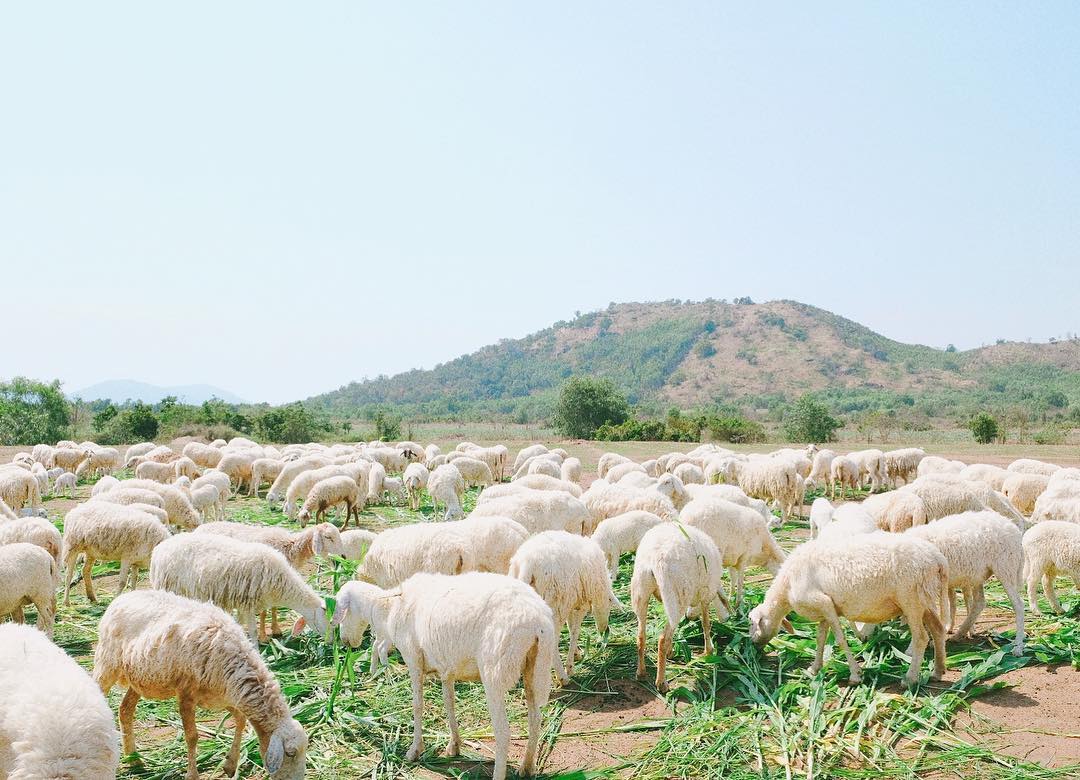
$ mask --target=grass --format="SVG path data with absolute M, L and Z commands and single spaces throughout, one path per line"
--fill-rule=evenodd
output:
M 588 697 L 610 701 L 618 694 L 612 683 L 634 679 L 636 622 L 630 613 L 614 613 L 606 640 L 587 622 L 582 635 L 586 653 L 568 687 L 555 690 L 544 717 L 540 760 L 557 759 L 576 745 L 604 743 L 632 730 L 648 735 L 632 754 L 617 755 L 604 765 L 572 767 L 552 776 L 561 780 L 633 776 L 639 780 L 675 778 L 914 778 L 918 777 L 1031 778 L 1077 777 L 1080 767 L 1051 769 L 993 752 L 956 725 L 955 717 L 981 695 L 1005 686 L 1001 676 L 1027 664 L 1080 664 L 1080 604 L 1075 602 L 1067 615 L 1044 618 L 1028 615 L 1028 648 L 1021 659 L 1008 654 L 1011 632 L 990 635 L 978 642 L 950 643 L 947 682 L 930 685 L 925 664 L 921 686 L 910 692 L 901 687 L 908 636 L 900 626 L 885 625 L 865 642 L 848 637 L 865 668 L 863 685 L 849 686 L 844 658 L 838 651 L 815 677 L 805 674 L 814 654 L 814 626 L 795 618 L 795 634 L 780 634 L 763 653 L 748 641 L 746 612 L 760 601 L 770 578 L 761 570 L 748 576 L 746 606 L 725 623 L 713 623 L 715 654 L 704 658 L 700 623 L 685 621 L 676 634 L 665 717 L 605 723 L 584 734 L 562 734 L 565 714 Z M 411 736 L 411 700 L 407 670 L 395 655 L 389 667 L 369 676 L 370 647 L 350 652 L 309 633 L 264 645 L 262 653 L 299 720 L 309 732 L 308 777 L 329 779 L 443 777 L 474 778 L 490 775 L 490 727 L 482 687 L 477 683 L 458 683 L 456 701 L 465 755 L 451 761 L 440 756 L 447 740 L 440 686 L 432 683 L 425 688 L 425 752 L 418 766 L 403 761 Z M 186 758 L 175 701 L 143 701 L 138 705 L 136 740 L 139 752 L 125 758 L 118 777 L 160 780 L 182 776 Z M 61 608 L 55 641 L 89 670 L 97 624 L 115 589 L 116 564 L 99 564 L 94 570 L 100 604 L 88 604 L 77 588 L 71 608 Z M 205 777 L 219 771 L 233 730 L 220 712 L 200 711 L 199 766 Z M 375 506 L 361 514 L 364 526 L 375 529 L 433 518 L 432 506 L 426 502 L 416 514 L 403 507 Z M 234 521 L 295 526 L 263 500 L 243 497 L 231 500 L 228 511 Z M 307 572 L 311 583 L 329 597 L 355 566 L 340 561 Z M 249 729 L 242 752 L 239 777 L 263 777 L 257 742 Z M 650 609 L 648 662 L 651 675 L 663 619 L 657 602 Z M 525 736 L 524 701 L 519 689 L 508 701 L 514 737 Z M 807 536 L 804 523 L 788 523 L 777 533 L 788 549 Z M 626 605 L 632 562 L 628 555 L 622 562 L 615 590 Z M 988 611 L 1008 611 L 1008 600 L 995 583 L 988 588 Z M 114 709 L 120 704 L 120 688 L 108 697 Z M 468 492 L 465 510 L 475 505 L 476 491 Z M 640 684 L 656 696 L 650 681 Z

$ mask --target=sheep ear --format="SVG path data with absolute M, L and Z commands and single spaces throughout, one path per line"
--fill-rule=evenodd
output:
M 781 619 L 781 627 L 789 633 L 794 633 L 795 629 L 789 620 L 786 617 Z
M 347 617 L 349 608 L 349 603 L 346 596 L 342 596 L 337 601 L 332 619 L 331 620 L 331 627 L 336 627 L 341 625 Z
M 281 769 L 284 759 L 284 747 L 282 738 L 275 732 L 270 738 L 267 749 L 265 759 L 265 768 L 268 774 L 272 775 L 276 773 Z
M 302 633 L 306 626 L 306 620 L 304 617 L 300 617 L 294 624 L 291 632 L 293 637 L 298 637 Z
M 314 554 L 319 557 L 323 557 L 324 553 L 324 546 L 321 529 L 316 529 L 315 533 L 313 534 L 312 543 Z

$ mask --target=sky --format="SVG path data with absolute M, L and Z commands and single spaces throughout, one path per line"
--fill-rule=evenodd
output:
M 756 300 L 793 298 L 837 312 L 898 340 L 969 348 L 1001 338 L 1045 340 L 1080 328 L 1080 3 L 651 3 L 618 1 L 579 3 L 434 2 L 18 3 L 0 9 L 0 252 L 7 337 L 0 342 L 0 374 L 61 379 L 69 392 L 105 379 L 129 378 L 160 384 L 211 383 L 252 401 L 289 402 L 367 377 L 434 365 L 506 337 L 518 337 L 613 301 L 750 297 Z

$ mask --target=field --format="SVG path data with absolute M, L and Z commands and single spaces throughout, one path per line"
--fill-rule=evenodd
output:
M 1028 647 L 1021 659 L 1008 654 L 1012 622 L 1003 591 L 995 584 L 988 589 L 988 604 L 971 642 L 949 643 L 948 672 L 943 682 L 928 685 L 925 665 L 922 686 L 909 693 L 900 684 L 908 635 L 902 628 L 886 627 L 864 643 L 849 637 L 866 666 L 863 685 L 847 686 L 847 666 L 838 652 L 814 678 L 805 673 L 814 653 L 813 625 L 795 619 L 796 634 L 781 634 L 761 653 L 747 639 L 746 611 L 760 600 L 770 576 L 755 570 L 748 579 L 748 604 L 728 621 L 714 624 L 715 655 L 703 658 L 700 624 L 686 620 L 676 635 L 668 696 L 657 695 L 650 681 L 634 680 L 636 625 L 632 614 L 614 614 L 609 636 L 601 638 L 588 620 L 583 631 L 584 655 L 569 686 L 556 690 L 545 712 L 540 764 L 544 776 L 563 778 L 635 777 L 640 778 L 1032 778 L 1077 777 L 1080 769 L 1080 607 L 1071 582 L 1059 583 L 1068 612 L 1064 617 L 1028 618 Z M 261 651 L 310 737 L 309 778 L 483 777 L 491 773 L 491 738 L 481 686 L 458 683 L 458 716 L 464 742 L 462 759 L 441 758 L 447 735 L 438 683 L 427 684 L 425 718 L 426 754 L 417 766 L 403 762 L 412 731 L 408 674 L 399 660 L 372 676 L 368 676 L 369 647 L 349 653 L 310 634 L 274 641 Z M 183 776 L 185 754 L 175 703 L 142 701 L 137 710 L 137 754 L 124 758 L 120 777 L 163 780 Z M 98 622 L 115 589 L 116 565 L 98 565 L 93 572 L 101 603 L 91 606 L 76 588 L 70 608 L 59 610 L 55 641 L 89 669 Z M 927 450 L 971 461 L 1004 463 L 1022 454 L 1071 465 L 1080 463 L 1075 449 L 1063 447 L 981 447 L 956 444 Z M 204 777 L 217 776 L 231 737 L 231 725 L 220 713 L 200 712 L 200 767 Z M 690 445 L 561 443 L 592 472 L 598 456 L 609 448 L 639 458 Z M 402 507 L 370 506 L 361 519 L 371 530 L 433 517 L 427 502 L 417 515 Z M 227 510 L 234 521 L 279 524 L 285 518 L 262 499 L 233 498 Z M 478 441 L 499 438 L 514 450 L 526 442 L 506 442 L 503 430 L 448 429 L 412 432 L 422 441 L 470 436 Z M 349 573 L 349 563 L 307 571 L 315 589 L 329 596 Z M 510 764 L 520 755 L 525 731 L 523 700 L 518 690 L 508 701 L 514 735 Z M 248 731 L 239 777 L 262 777 L 254 735 Z M 651 610 L 648 657 L 651 676 L 662 619 L 658 603 Z M 789 549 L 808 536 L 804 520 L 781 529 L 782 544 Z M 627 604 L 630 558 L 624 559 L 615 592 Z M 59 523 L 72 501 L 48 500 L 49 515 Z M 79 485 L 79 500 L 88 496 L 90 485 Z M 119 689 L 109 696 L 114 709 L 120 701 Z M 9 460 L 15 449 L 4 448 L 0 460 Z M 476 499 L 470 490 L 466 510 Z

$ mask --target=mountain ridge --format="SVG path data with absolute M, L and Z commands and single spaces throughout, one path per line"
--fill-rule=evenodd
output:
M 162 386 L 129 379 L 118 379 L 99 382 L 68 394 L 72 398 L 76 397 L 88 400 L 108 399 L 118 404 L 127 400 L 156 403 L 166 396 L 176 396 L 181 403 L 198 404 L 215 397 L 228 403 L 243 404 L 244 400 L 230 391 L 207 384 L 196 384 L 169 386 Z

